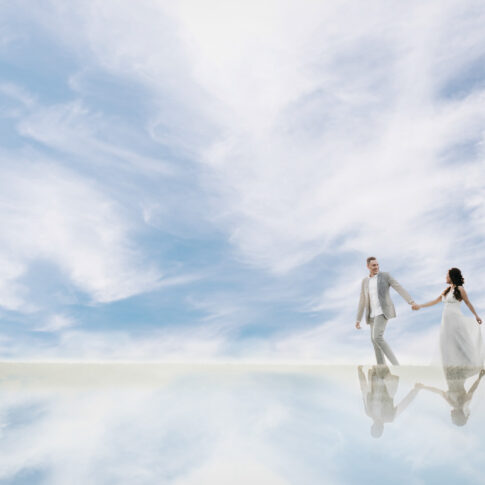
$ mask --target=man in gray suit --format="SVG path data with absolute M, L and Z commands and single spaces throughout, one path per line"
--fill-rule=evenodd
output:
M 386 326 L 389 319 L 396 317 L 395 308 L 391 299 L 389 290 L 391 286 L 402 296 L 404 300 L 414 308 L 416 304 L 407 291 L 387 272 L 380 272 L 378 261 L 375 257 L 367 257 L 367 265 L 370 275 L 362 280 L 361 291 L 357 314 L 356 329 L 361 329 L 360 323 L 365 309 L 366 313 L 366 323 L 370 325 L 371 331 L 371 338 L 374 348 L 376 356 L 377 364 L 385 364 L 384 354 L 393 365 L 399 365 L 397 359 L 389 346 L 383 337 Z

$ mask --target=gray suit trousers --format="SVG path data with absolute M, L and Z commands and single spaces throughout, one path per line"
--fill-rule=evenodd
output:
M 374 347 L 377 363 L 378 364 L 385 364 L 384 354 L 390 362 L 394 365 L 399 365 L 397 359 L 389 346 L 383 337 L 384 332 L 388 321 L 385 316 L 382 314 L 373 318 L 370 323 L 371 331 L 371 337 L 372 343 Z

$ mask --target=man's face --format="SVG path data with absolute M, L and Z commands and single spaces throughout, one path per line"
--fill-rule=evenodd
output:
M 379 271 L 379 264 L 377 260 L 371 260 L 367 265 L 370 272 L 370 274 L 374 275 L 378 273 Z

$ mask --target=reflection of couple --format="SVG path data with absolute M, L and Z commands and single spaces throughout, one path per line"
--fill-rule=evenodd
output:
M 476 323 L 481 324 L 482 322 L 472 305 L 463 286 L 464 281 L 461 272 L 458 268 L 453 268 L 448 271 L 446 278 L 448 286 L 439 297 L 432 301 L 421 305 L 416 304 L 407 291 L 388 273 L 379 271 L 379 265 L 375 257 L 368 257 L 367 264 L 370 274 L 362 281 L 360 298 L 358 307 L 356 328 L 361 329 L 360 323 L 365 309 L 366 313 L 366 322 L 370 325 L 371 337 L 375 352 L 377 364 L 385 364 L 384 355 L 393 365 L 398 365 L 397 359 L 383 336 L 388 320 L 397 316 L 390 295 L 390 289 L 391 285 L 415 310 L 434 305 L 442 300 L 444 304 L 440 334 L 440 347 L 443 367 L 458 366 L 470 368 L 469 376 L 479 371 L 483 364 L 483 350 L 480 329 Z M 460 305 L 462 299 L 474 315 L 475 319 L 466 316 L 461 312 Z
M 483 368 L 467 392 L 465 382 L 470 373 L 468 367 L 451 367 L 445 368 L 445 374 L 448 390 L 444 391 L 436 387 L 416 383 L 401 401 L 395 405 L 394 400 L 398 389 L 399 377 L 392 374 L 386 365 L 376 365 L 369 368 L 367 380 L 361 365 L 358 369 L 358 374 L 365 412 L 373 421 L 370 429 L 372 437 L 379 438 L 383 433 L 385 424 L 393 422 L 411 403 L 421 389 L 430 391 L 443 397 L 451 408 L 451 421 L 458 426 L 462 426 L 467 423 L 470 413 L 470 403 L 477 388 L 485 373 Z

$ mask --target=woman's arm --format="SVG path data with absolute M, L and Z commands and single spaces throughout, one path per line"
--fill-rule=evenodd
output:
M 485 370 L 483 368 L 480 372 L 478 377 L 469 390 L 467 394 L 467 400 L 471 400 L 471 399 L 481 380 L 485 374 Z
M 442 297 L 442 295 L 440 295 L 440 296 L 433 300 L 429 302 L 423 304 L 419 304 L 413 305 L 413 309 L 419 310 L 420 309 L 426 307 L 432 306 L 440 302 Z
M 463 300 L 474 315 L 478 323 L 481 324 L 482 322 L 481 318 L 478 316 L 472 304 L 471 303 L 465 290 L 462 286 L 457 287 L 461 295 Z
M 451 404 L 449 400 L 446 392 L 438 388 L 432 386 L 428 386 L 421 384 L 416 384 L 416 387 L 419 388 L 431 391 L 432 392 L 442 396 L 447 402 Z

